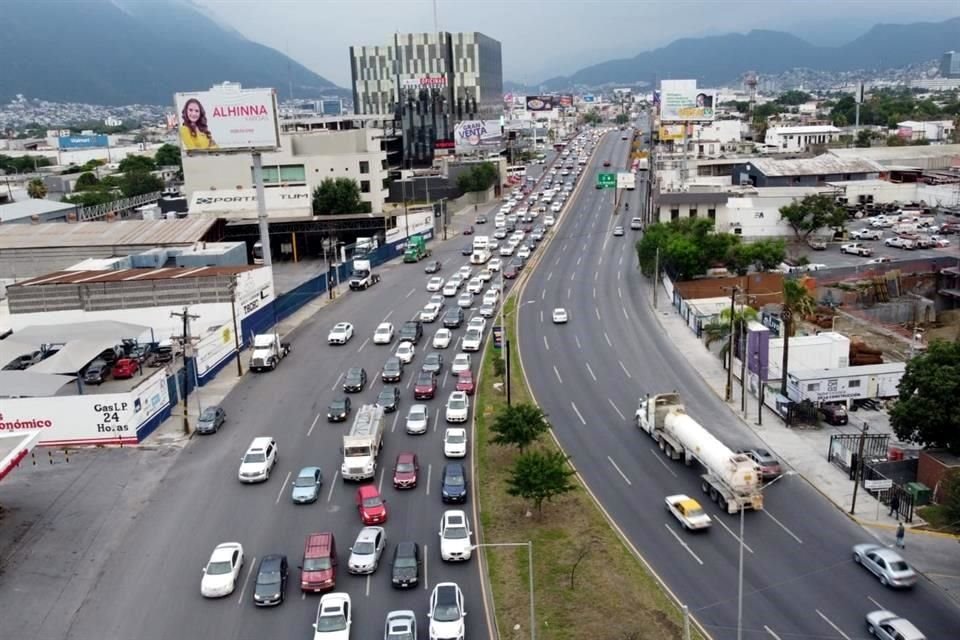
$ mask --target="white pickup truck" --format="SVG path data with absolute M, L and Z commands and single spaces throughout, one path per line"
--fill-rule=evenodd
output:
M 873 254 L 873 249 L 858 242 L 841 244 L 841 253 L 868 257 Z

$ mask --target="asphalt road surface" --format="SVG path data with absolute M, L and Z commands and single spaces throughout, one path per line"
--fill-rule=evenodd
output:
M 724 514 L 701 493 L 698 470 L 667 460 L 647 435 L 634 426 L 633 415 L 641 394 L 679 390 L 691 415 L 729 446 L 758 443 L 661 332 L 650 308 L 648 282 L 639 274 L 634 246 L 640 232 L 628 230 L 629 216 L 612 214 L 613 191 L 592 189 L 593 176 L 604 159 L 611 159 L 614 168 L 626 166 L 627 145 L 615 131 L 605 138 L 584 176 L 586 184 L 556 229 L 521 297 L 519 344 L 523 365 L 537 400 L 548 415 L 558 437 L 587 484 L 639 552 L 714 638 L 737 638 L 739 517 Z M 934 585 L 923 578 L 911 592 L 887 590 L 868 572 L 852 563 L 851 545 L 873 540 L 798 476 L 787 476 L 765 490 L 765 511 L 745 513 L 743 592 L 743 638 L 865 638 L 864 614 L 885 607 L 913 621 L 930 638 L 958 637 L 960 610 Z M 698 499 L 715 521 L 711 531 L 696 535 L 687 534 L 664 508 L 664 496 L 683 492 Z M 566 307 L 570 323 L 554 326 L 550 317 L 554 307 Z M 639 190 L 628 194 L 632 211 L 639 210 Z M 612 228 L 619 223 L 627 229 L 625 237 L 613 237 Z

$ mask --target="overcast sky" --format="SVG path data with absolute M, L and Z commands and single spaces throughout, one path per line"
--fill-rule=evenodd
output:
M 960 14 L 959 0 L 732 0 L 436 0 L 437 18 L 441 31 L 479 31 L 502 42 L 504 80 L 536 83 L 556 75 L 567 75 L 584 66 L 614 58 L 629 57 L 682 37 L 744 32 L 755 28 L 785 30 L 818 44 L 837 44 L 853 39 L 877 23 L 937 22 Z M 434 31 L 434 2 L 430 0 L 193 0 L 224 24 L 234 27 L 248 38 L 279 50 L 342 87 L 350 87 L 348 51 L 349 45 L 386 45 L 392 33 Z

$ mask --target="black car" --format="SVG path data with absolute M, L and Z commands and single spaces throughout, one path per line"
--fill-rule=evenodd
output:
M 382 369 L 381 376 L 382 381 L 386 383 L 396 383 L 401 381 L 404 368 L 404 363 L 398 358 L 394 356 L 387 359 Z
M 420 563 L 419 546 L 416 542 L 400 542 L 396 546 L 392 563 L 392 585 L 397 588 L 412 588 L 418 584 Z
M 226 417 L 225 411 L 219 406 L 213 405 L 204 408 L 196 424 L 196 432 L 199 434 L 210 434 L 218 432 L 219 428 L 224 424 Z
M 342 397 L 344 398 L 335 399 L 328 407 L 327 417 L 329 422 L 342 422 L 346 420 L 351 411 L 351 401 L 349 397 Z
M 102 384 L 111 373 L 111 366 L 105 361 L 101 359 L 96 359 L 89 365 L 84 373 L 84 382 L 87 384 Z
M 367 382 L 367 375 L 365 369 L 361 367 L 353 367 L 348 370 L 345 377 L 343 385 L 343 391 L 349 393 L 354 393 L 363 391 Z
M 398 342 L 409 341 L 416 345 L 419 341 L 422 335 L 422 323 L 418 320 L 410 320 L 405 322 L 401 327 L 398 334 L 399 338 Z
M 280 554 L 268 554 L 261 559 L 253 591 L 253 601 L 256 606 L 276 606 L 284 602 L 288 573 L 288 565 L 287 556 Z
M 436 273 L 440 271 L 442 267 L 442 263 L 438 260 L 432 260 L 427 262 L 424 268 L 425 273 L 431 274 Z
M 442 321 L 443 327 L 452 329 L 460 327 L 463 321 L 464 316 L 463 311 L 460 307 L 454 307 L 447 310 L 444 315 Z
M 444 465 L 441 477 L 441 498 L 444 503 L 466 503 L 468 492 L 468 483 L 464 466 L 460 463 L 452 462 Z
M 422 371 L 430 372 L 435 374 L 439 374 L 443 367 L 443 355 L 438 352 L 431 352 L 426 355 L 423 363 L 421 367 Z
M 473 248 L 472 243 L 464 245 L 464 246 L 461 251 L 461 254 L 465 256 L 470 256 L 473 252 Z
M 398 386 L 389 386 L 382 389 L 377 398 L 377 403 L 383 407 L 385 413 L 389 413 L 397 411 L 400 400 L 400 391 Z
M 818 411 L 822 417 L 828 424 L 835 425 L 844 425 L 848 424 L 848 416 L 846 408 L 843 404 L 835 404 L 827 403 L 820 406 Z
M 524 266 L 525 262 L 523 258 L 516 256 L 511 261 L 508 266 L 512 266 L 518 271 L 522 270 Z

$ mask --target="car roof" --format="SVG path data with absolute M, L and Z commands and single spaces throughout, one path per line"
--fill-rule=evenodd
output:
M 362 497 L 371 497 L 378 496 L 379 493 L 375 485 L 371 484 L 367 484 L 359 487 L 358 490 L 358 494 Z
M 443 470 L 445 475 L 448 473 L 458 473 L 461 475 L 465 475 L 464 465 L 458 462 L 451 462 L 445 464 Z
M 287 557 L 282 554 L 268 554 L 263 557 L 259 567 L 260 571 L 272 571 L 279 570 L 282 565 L 282 561 Z
M 406 461 L 412 462 L 416 457 L 416 453 L 407 451 L 408 452 L 400 452 L 397 456 L 397 462 Z
M 313 475 L 317 471 L 321 469 L 316 466 L 308 466 L 303 468 L 298 472 L 298 476 L 302 477 L 303 476 L 309 476 Z
M 395 555 L 400 556 L 412 556 L 418 554 L 418 543 L 411 541 L 403 541 L 396 544 Z
M 325 612 L 329 611 L 339 613 L 343 608 L 345 604 L 349 604 L 351 600 L 349 594 L 342 592 L 337 592 L 333 593 L 328 593 L 321 597 L 319 607 L 321 612 Z
M 229 560 L 235 550 L 241 550 L 241 543 L 231 542 L 221 544 L 216 547 L 211 555 L 210 561 L 218 561 Z
M 456 604 L 457 600 L 457 593 L 459 590 L 457 583 L 447 582 L 445 583 L 438 583 L 435 587 L 434 592 L 438 604 Z
M 383 527 L 363 527 L 358 534 L 356 541 L 373 541 L 378 534 L 382 535 L 384 530 Z
M 466 522 L 466 513 L 462 510 L 448 510 L 444 512 L 443 517 L 445 522 L 452 520 L 455 518 L 460 518 L 460 522 L 454 524 L 462 524 Z
M 465 428 L 459 427 L 447 427 L 446 429 L 446 433 L 457 435 L 457 432 L 462 432 L 465 434 L 466 430 Z

